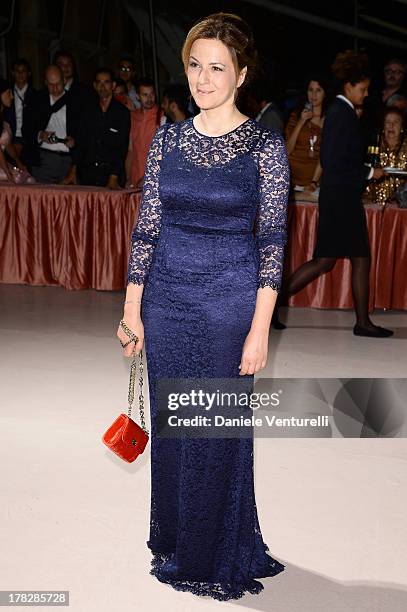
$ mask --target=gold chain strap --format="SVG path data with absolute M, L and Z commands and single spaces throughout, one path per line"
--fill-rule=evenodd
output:
M 144 370 L 142 356 L 142 351 L 139 352 L 139 367 L 140 371 L 139 378 L 139 407 L 141 426 L 147 435 L 150 435 L 145 425 L 144 412 L 143 380 L 143 372 Z M 130 375 L 128 395 L 128 416 L 131 417 L 132 405 L 134 398 L 136 371 L 136 355 L 133 348 L 133 358 L 130 370 Z M 119 324 L 131 340 L 126 345 L 134 340 L 135 344 L 137 343 L 138 339 L 136 335 L 127 326 L 123 319 L 122 319 Z

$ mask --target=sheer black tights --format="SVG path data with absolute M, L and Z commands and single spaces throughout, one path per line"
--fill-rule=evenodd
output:
M 369 302 L 369 283 L 370 257 L 351 257 L 352 273 L 352 291 L 357 323 L 362 326 L 367 327 L 373 325 L 370 320 L 368 312 Z M 286 296 L 294 295 L 320 276 L 332 270 L 336 264 L 337 258 L 321 257 L 310 260 L 298 268 L 289 279 L 284 290 Z

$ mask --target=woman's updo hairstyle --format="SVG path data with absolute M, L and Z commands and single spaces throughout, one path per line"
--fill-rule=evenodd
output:
M 349 83 L 353 86 L 360 82 L 370 78 L 369 60 L 367 54 L 363 53 L 358 53 L 351 50 L 346 50 L 346 51 L 338 53 L 332 66 L 332 71 L 338 88 L 342 91 L 345 84 Z
M 219 40 L 227 46 L 231 54 L 237 78 L 242 69 L 247 66 L 247 71 L 245 79 L 239 90 L 247 86 L 254 76 L 257 62 L 257 52 L 254 45 L 253 35 L 249 26 L 244 20 L 235 14 L 219 12 L 202 19 L 193 26 L 188 33 L 182 49 L 182 59 L 185 71 L 187 73 L 191 48 L 194 42 L 199 39 L 215 39 Z

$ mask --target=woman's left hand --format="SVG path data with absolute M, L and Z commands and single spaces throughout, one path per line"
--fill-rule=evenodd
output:
M 247 336 L 243 346 L 241 362 L 239 365 L 240 371 L 240 375 L 254 374 L 265 367 L 267 362 L 268 346 L 268 333 L 259 331 L 251 330 Z

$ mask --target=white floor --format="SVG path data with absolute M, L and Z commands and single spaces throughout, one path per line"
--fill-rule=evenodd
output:
M 100 438 L 109 424 L 126 406 L 129 360 L 124 359 L 116 334 L 123 296 L 122 292 L 68 291 L 59 288 L 0 285 L 1 396 L 2 442 L 0 449 L 1 475 L 1 544 L 0 590 L 70 590 L 70 608 L 73 612 L 198 611 L 243 608 L 276 612 L 407 611 L 407 528 L 405 518 L 407 495 L 407 444 L 405 439 L 256 439 L 255 467 L 257 504 L 264 538 L 274 556 L 286 565 L 285 571 L 273 578 L 262 579 L 264 591 L 225 603 L 176 591 L 149 574 L 151 554 L 147 548 L 149 509 L 149 450 L 130 466 L 105 449 Z M 407 377 L 407 312 L 375 313 L 374 322 L 394 328 L 394 338 L 377 340 L 352 336 L 352 312 L 292 309 L 282 315 L 290 326 L 283 332 L 271 332 L 268 368 L 262 376 L 285 377 Z

